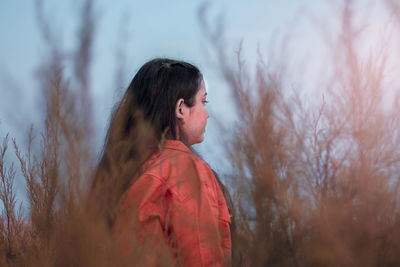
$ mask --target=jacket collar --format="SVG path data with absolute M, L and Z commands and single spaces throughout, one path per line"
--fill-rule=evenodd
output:
M 162 147 L 164 148 L 162 149 L 171 149 L 186 152 L 191 152 L 190 148 L 187 147 L 182 141 L 176 140 L 166 140 Z

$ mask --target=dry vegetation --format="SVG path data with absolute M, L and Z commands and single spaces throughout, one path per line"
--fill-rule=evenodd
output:
M 353 24 L 352 1 L 343 1 L 342 29 L 331 49 L 337 60 L 327 67 L 333 73 L 324 86 L 326 96 L 320 103 L 306 106 L 296 92 L 285 91 L 285 78 L 280 70 L 266 66 L 260 57 L 255 75 L 251 75 L 246 71 L 240 51 L 237 56 L 237 65 L 232 67 L 233 58 L 224 56 L 223 44 L 215 39 L 220 35 L 207 28 L 206 32 L 213 42 L 222 75 L 231 89 L 240 118 L 226 147 L 234 169 L 229 185 L 234 196 L 236 211 L 236 231 L 233 237 L 233 266 L 400 266 L 400 101 L 399 94 L 395 93 L 393 105 L 387 105 L 384 82 L 387 58 L 391 56 L 385 46 L 367 59 L 357 51 L 358 36 Z M 27 189 L 29 212 L 23 215 L 15 194 L 14 180 L 19 178 L 15 165 L 6 164 L 5 157 L 10 141 L 7 135 L 0 147 L 0 197 L 3 205 L 0 220 L 0 266 L 116 266 L 133 265 L 140 266 L 147 247 L 142 245 L 122 262 L 107 221 L 102 214 L 116 207 L 108 205 L 109 199 L 95 199 L 104 210 L 94 209 L 90 186 L 94 162 L 92 138 L 91 109 L 89 73 L 95 26 L 92 2 L 87 0 L 82 9 L 82 21 L 78 49 L 73 59 L 75 70 L 73 76 L 67 80 L 63 71 L 64 55 L 59 49 L 48 22 L 41 11 L 41 1 L 37 1 L 39 23 L 50 51 L 41 71 L 41 83 L 46 106 L 45 127 L 37 139 L 33 128 L 28 133 L 29 145 L 26 152 L 21 151 L 16 141 L 12 142 Z M 118 165 L 110 175 L 123 175 L 119 165 L 133 152 L 118 150 L 112 161 Z M 389 1 L 387 7 L 400 17 L 400 6 L 394 1 Z M 31 149 L 34 142 L 41 143 L 38 152 Z M 158 265 L 168 265 L 161 256 Z M 126 166 L 136 166 L 134 160 Z

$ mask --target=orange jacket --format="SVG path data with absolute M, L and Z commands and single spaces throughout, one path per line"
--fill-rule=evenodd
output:
M 121 212 L 116 221 L 115 227 L 120 237 L 124 238 L 124 247 L 130 249 L 126 246 L 132 236 L 132 231 L 136 231 L 136 237 L 143 242 L 151 242 L 151 253 L 158 253 L 156 249 L 166 250 L 179 265 L 188 266 L 231 266 L 231 260 L 230 217 L 224 196 L 212 171 L 207 164 L 192 152 L 182 142 L 174 140 L 167 140 L 161 149 L 152 156 L 143 166 L 143 173 L 134 184 L 130 186 L 124 196 Z M 145 252 L 148 258 L 155 258 L 149 252 Z M 137 228 L 132 227 L 136 222 Z

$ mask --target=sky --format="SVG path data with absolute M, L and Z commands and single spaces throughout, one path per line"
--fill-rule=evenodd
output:
M 242 40 L 246 62 L 249 66 L 253 65 L 257 57 L 257 49 L 268 52 L 272 45 L 279 48 L 279 40 L 289 33 L 292 39 L 286 50 L 286 56 L 296 63 L 306 61 L 316 69 L 300 69 L 294 63 L 293 84 L 305 84 L 319 74 L 316 70 L 322 64 L 326 51 L 322 48 L 324 40 L 320 37 L 322 27 L 338 27 L 337 17 L 340 12 L 340 1 L 284 0 L 220 0 L 216 1 L 178 0 L 128 0 L 114 1 L 98 0 L 94 2 L 96 18 L 96 31 L 91 76 L 93 110 L 98 137 L 99 149 L 106 130 L 112 108 L 140 66 L 150 59 L 157 57 L 169 57 L 188 61 L 198 66 L 205 77 L 208 94 L 210 118 L 206 131 L 206 141 L 196 147 L 205 160 L 214 168 L 222 173 L 226 172 L 226 166 L 221 159 L 224 155 L 220 145 L 225 134 L 217 125 L 222 122 L 233 127 L 235 111 L 230 99 L 230 92 L 213 62 L 212 56 L 208 52 L 210 47 L 199 20 L 199 7 L 207 3 L 207 20 L 213 26 L 217 20 L 223 21 L 225 35 L 227 42 L 226 52 L 233 65 L 235 61 L 235 51 Z M 38 69 L 46 54 L 46 45 L 40 33 L 35 12 L 35 0 L 3 0 L 0 11 L 0 138 L 9 132 L 11 136 L 22 142 L 31 123 L 41 124 L 40 110 L 42 105 L 38 79 Z M 44 0 L 44 13 L 56 34 L 59 45 L 67 51 L 73 52 L 76 37 L 81 1 L 56 1 Z M 382 11 L 379 1 L 365 1 L 363 5 L 359 5 L 361 11 L 376 21 L 383 21 L 387 14 Z M 123 77 L 118 81 L 115 76 L 116 66 L 124 66 Z M 123 56 L 118 56 L 116 51 L 122 51 Z M 17 182 L 19 188 L 23 185 Z

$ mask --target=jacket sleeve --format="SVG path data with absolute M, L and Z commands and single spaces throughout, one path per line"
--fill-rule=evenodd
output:
M 163 193 L 165 185 L 160 179 L 151 175 L 143 175 L 135 184 L 128 189 L 124 198 L 120 214 L 114 226 L 114 230 L 118 236 L 118 241 L 122 255 L 129 263 L 131 261 L 143 266 L 158 266 L 160 262 L 167 263 L 165 262 L 171 260 L 169 250 L 164 237 L 165 204 L 163 198 Z M 142 262 L 139 264 L 138 259 Z
M 227 266 L 229 261 L 224 253 L 222 236 L 220 232 L 219 209 L 216 188 L 212 186 L 215 179 L 212 172 L 206 164 L 199 159 L 197 161 L 192 158 L 181 158 L 179 161 L 179 168 L 175 168 L 176 171 L 171 173 L 171 182 L 170 187 L 172 195 L 168 200 L 168 207 L 169 211 L 166 220 L 167 227 L 172 229 L 172 238 L 174 241 L 177 255 L 183 266 Z

